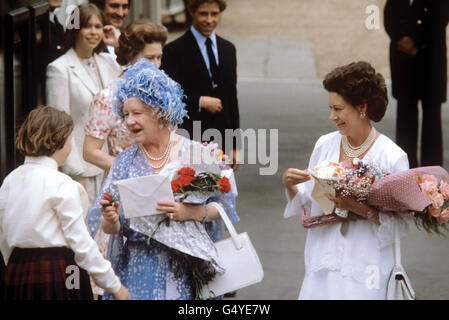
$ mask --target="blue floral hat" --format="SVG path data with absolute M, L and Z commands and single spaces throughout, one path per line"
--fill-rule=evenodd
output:
M 142 58 L 133 65 L 127 68 L 121 77 L 116 80 L 114 93 L 113 106 L 114 112 L 124 119 L 123 108 L 124 103 L 129 99 L 134 97 L 139 99 L 151 108 L 161 108 L 160 116 L 169 122 L 173 127 L 182 124 L 184 116 L 188 118 L 187 114 L 186 105 L 183 101 L 184 95 L 180 85 L 169 77 L 163 70 L 159 70 L 158 66 L 147 59 Z

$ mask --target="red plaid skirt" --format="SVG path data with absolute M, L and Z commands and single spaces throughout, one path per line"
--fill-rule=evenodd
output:
M 6 267 L 3 282 L 1 286 L 0 299 L 7 300 L 92 300 L 93 296 L 88 274 L 85 270 L 78 267 L 74 260 L 74 255 L 73 251 L 67 248 L 15 248 L 12 253 Z

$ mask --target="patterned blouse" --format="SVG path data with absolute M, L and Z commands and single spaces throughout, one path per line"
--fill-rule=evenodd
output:
M 89 110 L 90 117 L 85 129 L 85 134 L 107 142 L 108 149 L 110 154 L 115 157 L 121 152 L 134 143 L 133 139 L 130 136 L 129 131 L 124 122 L 118 115 L 113 112 L 112 104 L 113 90 L 113 86 L 110 85 L 96 95 L 90 107 L 90 112 Z

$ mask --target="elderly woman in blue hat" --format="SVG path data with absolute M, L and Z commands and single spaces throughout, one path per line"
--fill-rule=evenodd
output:
M 95 204 L 88 217 L 88 226 L 93 237 L 101 226 L 106 233 L 112 234 L 108 250 L 108 257 L 121 281 L 128 288 L 131 299 L 158 300 L 184 299 L 189 300 L 197 298 L 203 284 L 224 271 L 217 258 L 217 253 L 213 243 L 221 238 L 222 225 L 218 209 L 222 208 L 234 224 L 239 220 L 230 196 L 214 194 L 201 204 L 188 204 L 172 201 L 162 201 L 158 203 L 158 209 L 166 214 L 126 219 L 121 205 L 117 182 L 121 180 L 152 175 L 164 175 L 173 177 L 183 164 L 181 160 L 194 147 L 203 148 L 200 144 L 176 134 L 175 130 L 187 114 L 180 85 L 175 82 L 154 64 L 142 58 L 127 70 L 116 83 L 116 96 L 115 110 L 125 121 L 135 143 L 117 156 L 106 179 Z M 112 205 L 102 198 L 105 191 L 119 200 Z M 160 222 L 167 217 L 171 220 L 169 224 Z M 103 299 L 112 299 L 106 294 Z

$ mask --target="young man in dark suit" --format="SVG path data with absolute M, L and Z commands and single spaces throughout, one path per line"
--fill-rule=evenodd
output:
M 216 129 L 221 133 L 222 141 L 216 141 L 224 150 L 225 146 L 225 130 L 230 129 L 234 130 L 239 129 L 239 112 L 237 96 L 237 71 L 236 50 L 233 44 L 215 34 L 215 29 L 219 21 L 221 12 L 226 9 L 226 0 L 188 0 L 188 10 L 192 18 L 192 25 L 184 35 L 164 47 L 161 68 L 172 78 L 180 84 L 185 94 L 189 119 L 185 119 L 182 127 L 188 131 L 192 139 L 199 140 L 203 138 L 195 136 L 194 121 L 201 121 L 201 137 L 207 129 Z M 232 155 L 233 161 L 233 169 L 237 170 L 237 150 L 240 139 L 234 139 Z
M 397 100 L 396 142 L 408 155 L 411 167 L 436 165 L 443 166 L 443 141 L 441 117 L 441 104 L 446 101 L 447 88 L 446 28 L 449 18 L 449 0 L 388 0 L 384 10 L 384 20 L 385 28 L 391 40 L 390 49 L 390 61 L 392 81 L 392 94 Z M 418 164 L 417 150 L 418 141 L 418 103 L 421 99 L 422 109 L 421 160 Z

